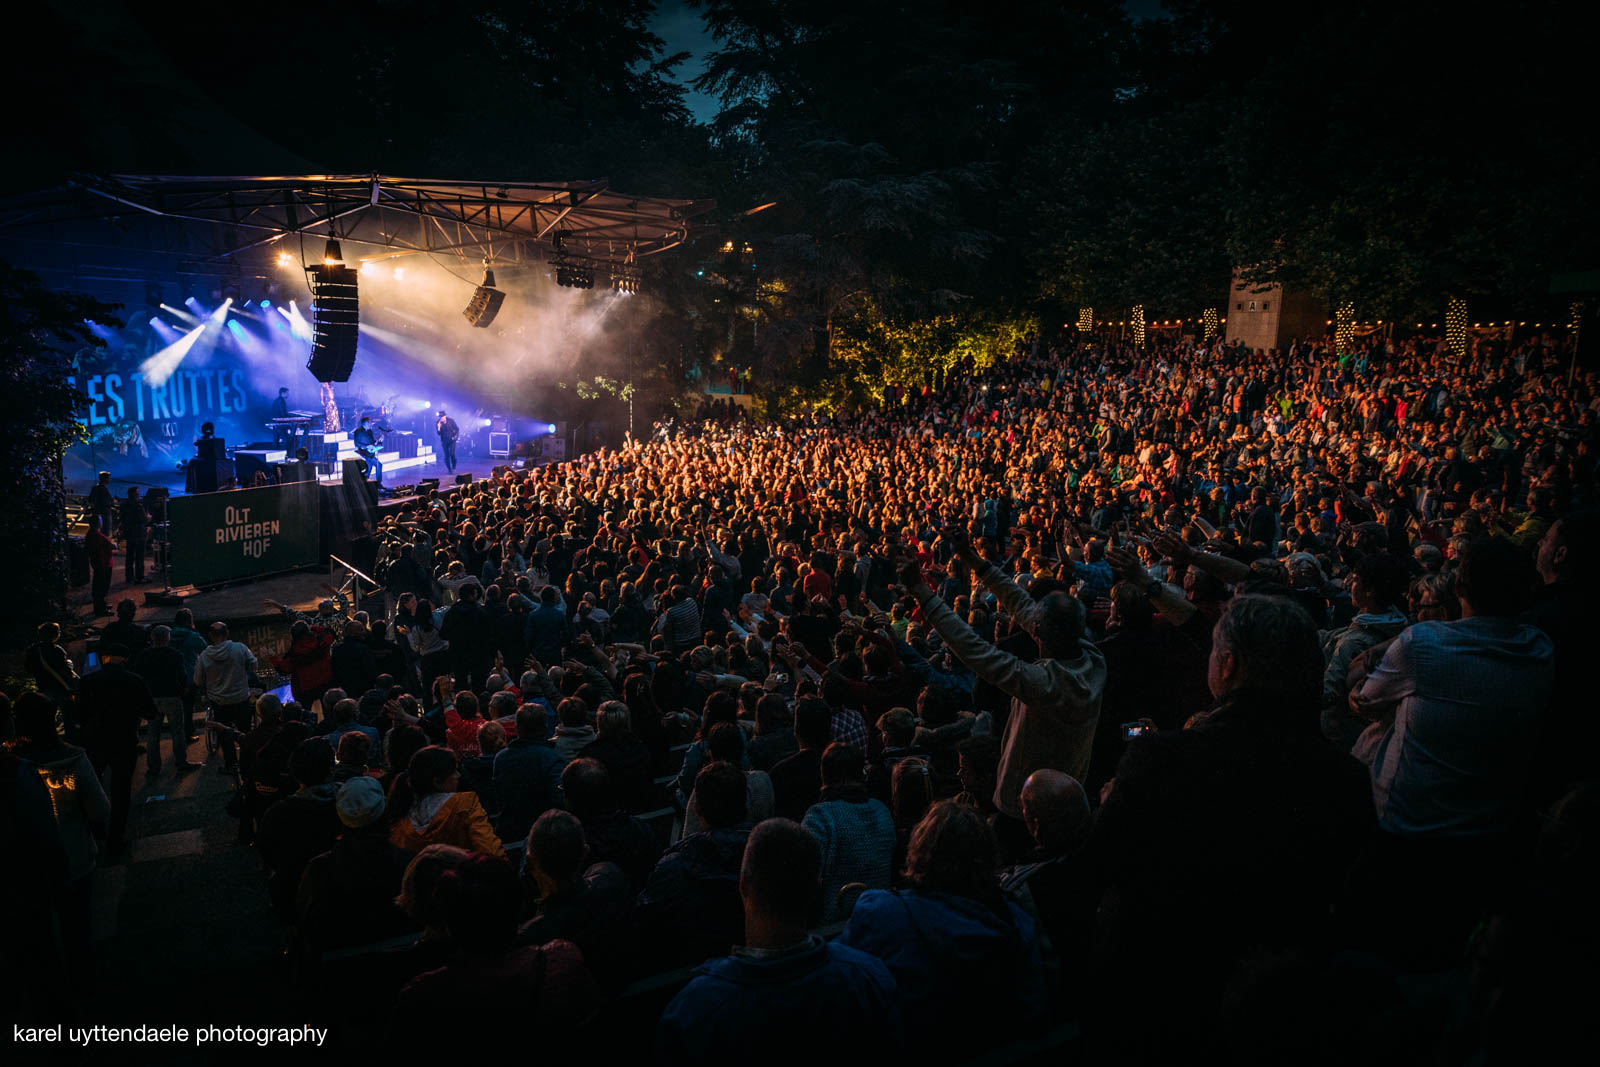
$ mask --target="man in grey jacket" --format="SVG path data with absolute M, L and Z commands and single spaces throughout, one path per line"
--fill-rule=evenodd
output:
M 957 527 L 942 532 L 975 577 L 1040 645 L 1040 658 L 1031 664 L 997 648 L 977 635 L 927 584 L 915 559 L 901 559 L 901 580 L 918 601 L 929 623 L 966 667 L 1013 699 L 1005 730 L 994 801 L 1004 819 L 1012 821 L 1001 834 L 1002 844 L 1027 841 L 1019 795 L 1024 781 L 1033 771 L 1048 767 L 1085 779 L 1107 676 L 1103 654 L 1084 636 L 1085 612 L 1081 603 L 1065 591 L 1054 591 L 1037 602 L 974 551 L 967 530 Z
M 208 630 L 209 646 L 198 656 L 193 681 L 218 720 L 242 733 L 248 732 L 252 727 L 253 707 L 250 697 L 250 677 L 257 669 L 257 661 L 249 649 L 242 643 L 230 640 L 227 625 L 216 621 Z M 224 731 L 221 742 L 224 759 L 223 773 L 234 773 L 237 768 L 237 750 L 233 738 Z

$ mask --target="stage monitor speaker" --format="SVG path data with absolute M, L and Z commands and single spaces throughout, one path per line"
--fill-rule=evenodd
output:
M 310 463 L 302 463 L 297 460 L 275 464 L 278 483 L 286 483 L 308 481 L 314 480 L 314 469 Z
M 195 443 L 197 459 L 215 462 L 226 458 L 226 446 L 225 439 L 214 437 L 198 439 Z
M 309 268 L 312 297 L 313 323 L 313 347 L 307 366 L 318 382 L 345 382 L 350 378 L 357 353 L 359 319 L 358 270 L 340 264 L 322 264 Z
M 510 473 L 512 469 L 510 466 L 501 464 L 493 467 L 491 474 L 492 478 L 497 479 Z
M 461 473 L 456 475 L 455 480 L 455 485 L 470 485 L 473 479 L 471 473 Z
M 273 471 L 274 463 L 268 460 L 269 451 L 240 449 L 235 453 L 235 466 L 239 484 L 243 487 L 254 486 L 257 473 L 266 474 L 270 477 Z
M 487 328 L 493 322 L 505 298 L 505 293 L 497 289 L 480 285 L 475 291 L 473 297 L 463 312 L 464 316 L 474 328 Z
M 438 478 L 425 478 L 418 481 L 416 489 L 419 495 L 422 495 L 439 488 L 440 482 Z

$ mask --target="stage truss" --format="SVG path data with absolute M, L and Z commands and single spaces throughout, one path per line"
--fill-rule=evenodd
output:
M 245 259 L 288 251 L 320 261 L 322 240 L 332 237 L 381 250 L 362 259 L 440 254 L 510 266 L 558 261 L 618 275 L 644 258 L 681 245 L 715 208 L 715 201 L 662 199 L 616 192 L 604 180 L 564 182 L 496 182 L 410 179 L 372 174 L 280 177 L 180 177 L 139 175 L 77 176 L 67 186 L 9 200 L 0 209 L 0 234 L 95 220 L 118 221 L 136 213 L 175 221 L 183 229 L 204 229 L 184 240 L 191 264 L 207 263 L 224 275 Z

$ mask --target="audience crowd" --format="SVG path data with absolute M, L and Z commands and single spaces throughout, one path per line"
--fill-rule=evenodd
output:
M 187 773 L 190 718 L 206 706 L 238 791 L 232 804 L 303 974 L 337 977 L 341 1010 L 400 1044 L 467 1042 L 482 1017 L 516 1011 L 544 1046 L 614 1052 L 643 1043 L 659 1061 L 684 1064 L 771 1048 L 806 1056 L 966 1058 L 1029 1042 L 1072 1044 L 1093 1063 L 1530 1060 L 1588 1028 L 1590 983 L 1572 978 L 1600 945 L 1594 707 L 1597 555 L 1596 378 L 1538 339 L 1458 356 L 1425 339 L 1335 354 L 1310 341 L 1267 352 L 1214 341 L 1150 347 L 1086 337 L 1033 343 L 996 367 L 890 395 L 877 409 L 766 424 L 714 412 L 621 447 L 419 498 L 382 521 L 378 566 L 386 607 L 332 603 L 297 619 L 280 670 L 294 699 L 252 695 L 262 664 L 220 624 L 139 627 L 130 609 L 100 635 L 100 669 L 80 676 L 48 622 L 26 656 L 36 687 L 9 707 L 4 765 L 12 915 L 60 923 L 64 989 L 83 976 L 94 858 L 123 842 L 142 722 L 149 775 Z

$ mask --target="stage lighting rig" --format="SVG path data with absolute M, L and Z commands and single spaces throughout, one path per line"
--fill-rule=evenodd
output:
M 555 280 L 559 286 L 583 289 L 593 289 L 595 274 L 594 264 L 581 260 L 563 257 L 552 261 L 555 273 Z
M 486 328 L 493 322 L 505 298 L 505 293 L 495 288 L 495 280 L 494 273 L 487 259 L 484 263 L 485 268 L 482 282 L 476 289 L 470 302 L 463 312 L 464 316 L 473 327 Z
M 611 276 L 611 287 L 614 292 L 633 294 L 639 292 L 641 284 L 641 275 L 637 268 L 630 265 L 625 265 L 613 269 Z

